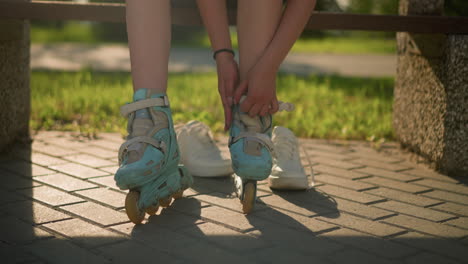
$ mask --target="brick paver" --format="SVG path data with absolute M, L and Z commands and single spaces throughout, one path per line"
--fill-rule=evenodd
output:
M 46 261 L 46 263 L 74 263 L 78 264 L 80 263 L 99 264 L 112 263 L 106 257 L 97 254 L 92 251 L 78 246 L 66 240 L 62 239 L 50 239 L 46 240 L 38 241 L 25 247 L 26 250 Z
M 447 224 L 456 226 L 461 228 L 468 229 L 468 218 L 466 217 L 461 217 L 456 219 L 455 219 L 445 222 Z
M 380 203 L 373 205 L 376 207 L 403 214 L 414 216 L 421 218 L 426 219 L 437 222 L 446 220 L 456 217 L 453 215 L 449 214 L 430 209 L 428 208 L 420 207 L 395 201 L 388 201 L 386 202 Z
M 404 170 L 409 168 L 408 166 L 397 164 L 399 163 L 388 163 L 388 161 L 378 161 L 370 159 L 362 158 L 358 158 L 360 159 L 354 159 L 350 161 L 350 162 L 367 166 L 375 168 L 388 170 L 391 171 L 399 171 Z
M 20 219 L 24 220 L 33 224 L 40 224 L 62 220 L 71 218 L 72 217 L 59 211 L 53 208 L 48 207 L 37 202 L 25 201 L 20 201 L 22 202 L 11 203 L 1 208 L 0 209 L 9 213 Z
M 356 169 L 353 171 L 370 175 L 386 177 L 391 179 L 403 181 L 409 181 L 418 179 L 421 177 L 414 176 L 407 174 L 395 172 L 377 168 L 370 167 L 367 167 L 363 168 Z
M 449 202 L 441 204 L 431 207 L 431 208 L 442 211 L 447 212 L 458 215 L 463 216 L 468 216 L 468 206 L 456 204 L 454 203 Z
M 345 188 L 349 188 L 357 191 L 361 191 L 371 189 L 376 187 L 375 185 L 364 182 L 358 181 L 349 180 L 347 179 L 325 174 L 320 174 L 315 177 L 316 181 L 320 183 L 324 183 L 334 185 L 341 186 Z
M 318 219 L 322 221 L 333 223 L 347 228 L 354 229 L 377 236 L 385 237 L 401 233 L 405 230 L 404 229 L 383 223 L 362 218 L 342 213 L 337 218 L 331 217 L 319 217 Z
M 37 133 L 31 149 L 26 147 L 16 149 L 13 153 L 0 155 L 0 175 L 4 181 L 0 189 L 0 256 L 7 260 L 13 259 L 22 263 L 124 263 L 134 262 L 197 263 L 281 263 L 294 261 L 309 263 L 462 263 L 468 259 L 468 187 L 460 180 L 435 172 L 424 165 L 412 163 L 395 143 L 387 143 L 381 151 L 373 149 L 364 142 L 350 142 L 300 139 L 301 147 L 308 151 L 300 154 L 305 165 L 310 157 L 316 175 L 317 186 L 307 191 L 291 192 L 270 190 L 266 180 L 258 184 L 258 200 L 255 211 L 247 216 L 243 214 L 230 177 L 220 178 L 196 178 L 194 186 L 185 192 L 185 198 L 174 201 L 169 208 L 160 208 L 157 214 L 146 218 L 143 225 L 136 226 L 128 220 L 124 210 L 125 193 L 116 187 L 113 176 L 117 168 L 117 151 L 123 140 L 120 134 L 104 133 L 97 139 L 88 139 L 75 133 L 51 131 Z M 226 136 L 220 136 L 220 145 L 226 150 Z
M 416 184 L 446 191 L 453 192 L 460 194 L 468 195 L 468 187 L 464 185 L 460 184 L 455 184 L 442 182 L 434 180 L 428 179 L 418 181 L 414 182 Z
M 39 201 L 43 202 L 52 206 L 56 206 L 74 203 L 81 202 L 85 200 L 73 195 L 66 192 L 55 189 L 48 186 L 38 186 L 40 187 L 35 187 L 31 189 L 23 189 L 19 191 L 19 192 L 32 198 Z
M 379 219 L 393 215 L 395 214 L 390 211 L 381 209 L 374 207 L 376 205 L 365 205 L 355 202 L 350 201 L 343 199 L 337 198 L 333 198 L 336 202 L 336 209 L 340 211 L 349 213 L 355 215 L 362 216 L 374 220 Z
M 40 153 L 33 152 L 30 160 L 31 160 L 32 163 L 44 166 L 56 165 L 66 163 L 66 161 L 62 159 Z
M 429 191 L 432 189 L 430 188 L 410 183 L 400 182 L 401 181 L 392 180 L 380 177 L 370 177 L 372 178 L 368 178 L 360 180 L 360 181 L 378 186 L 390 188 L 407 192 L 413 193 L 417 193 Z
M 120 223 L 128 221 L 127 216 L 122 212 L 116 211 L 106 207 L 90 202 L 82 203 L 71 205 L 60 207 L 64 210 L 80 216 L 100 224 L 104 225 L 108 225 Z
M 393 242 L 389 240 L 381 240 L 380 238 L 361 232 L 345 228 L 340 229 L 331 231 L 323 235 L 339 243 L 342 243 L 350 246 L 354 248 L 358 248 L 364 250 L 370 251 L 374 254 L 387 258 L 392 259 L 396 259 L 403 258 L 419 251 L 415 249 L 398 243 Z
M 92 178 L 90 178 L 89 181 L 95 183 L 100 184 L 108 188 L 119 190 L 115 183 L 114 176 L 112 175 L 108 176 L 107 176 Z
M 48 184 L 49 185 L 62 189 L 66 191 L 73 191 L 91 188 L 95 188 L 98 187 L 94 184 L 84 181 L 80 179 L 77 179 L 67 175 L 58 173 L 59 174 L 54 174 L 43 176 L 39 176 L 35 178 L 35 181 Z
M 91 167 L 95 168 L 99 167 L 108 166 L 114 165 L 114 163 L 108 160 L 89 155 L 90 154 L 77 154 L 73 155 L 70 155 L 65 157 L 66 160 L 85 165 Z
M 45 224 L 43 226 L 60 234 L 72 239 L 74 241 L 84 245 L 88 247 L 94 247 L 105 244 L 111 243 L 115 243 L 115 241 L 124 240 L 124 236 L 110 231 L 95 225 L 91 224 L 80 219 L 72 219 L 68 220 L 61 221 Z
M 399 215 L 383 220 L 384 222 L 389 223 L 410 229 L 433 235 L 449 238 L 460 238 L 464 237 L 468 235 L 468 230 L 452 227 L 448 225 L 441 223 L 435 223 L 430 221 L 408 216 L 403 215 Z
M 95 169 L 82 165 L 74 163 L 67 163 L 65 164 L 53 166 L 49 167 L 60 172 L 72 175 L 83 179 L 101 176 L 109 175 L 109 173 Z
M 444 201 L 449 201 L 465 205 L 468 205 L 468 195 L 461 195 L 456 193 L 436 190 L 431 192 L 425 193 L 422 195 L 429 197 L 438 199 Z
M 370 174 L 361 173 L 350 170 L 342 169 L 325 165 L 321 164 L 319 164 L 313 167 L 314 171 L 321 173 L 326 173 L 328 174 L 346 178 L 354 180 L 355 179 L 357 179 L 370 176 L 368 175 Z
M 317 189 L 328 194 L 332 196 L 336 196 L 342 198 L 366 204 L 378 202 L 385 200 L 380 197 L 372 195 L 365 193 L 359 192 L 352 190 L 340 187 L 338 187 L 330 185 L 324 185 L 326 186 L 321 186 L 317 187 Z
M 459 180 L 445 175 L 439 173 L 432 170 L 417 168 L 416 169 L 412 169 L 404 171 L 403 173 L 424 178 L 428 178 L 446 182 L 457 183 L 459 182 Z
M 406 263 L 409 264 L 431 263 L 436 263 L 453 264 L 460 263 L 452 259 L 438 255 L 425 252 L 414 256 L 407 258 Z
M 392 200 L 413 204 L 424 207 L 441 203 L 441 202 L 442 201 L 433 199 L 420 195 L 411 194 L 409 193 L 383 187 L 379 187 L 381 188 L 365 191 L 367 193 L 382 197 Z
M 118 192 L 104 188 L 98 188 L 96 189 L 92 189 L 74 192 L 77 194 L 81 195 L 90 199 L 92 199 L 101 203 L 109 205 L 115 208 L 124 207 L 125 195 L 119 192 Z
M 392 241 L 408 245 L 408 246 L 421 249 L 454 259 L 465 262 L 468 257 L 467 245 L 464 245 L 458 241 L 445 239 L 441 239 L 434 236 L 413 232 L 408 233 L 392 238 Z

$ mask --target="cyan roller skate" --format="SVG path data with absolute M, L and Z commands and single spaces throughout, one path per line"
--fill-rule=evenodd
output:
M 272 155 L 273 153 L 273 144 L 271 140 L 272 120 L 272 116 L 268 115 L 264 117 L 257 116 L 253 118 L 240 110 L 240 105 L 233 105 L 233 114 L 234 116 L 230 131 L 229 145 L 231 156 L 233 169 L 235 173 L 234 176 L 235 186 L 242 205 L 242 211 L 246 214 L 251 212 L 255 204 L 257 187 L 257 182 L 265 179 L 270 175 L 273 163 Z M 292 111 L 293 105 L 280 102 L 280 110 Z
M 116 173 L 114 178 L 118 187 L 123 190 L 129 189 L 125 203 L 126 212 L 130 220 L 136 224 L 141 223 L 145 216 L 145 212 L 151 215 L 156 213 L 160 206 L 167 207 L 173 198 L 177 199 L 183 196 L 183 191 L 191 186 L 193 182 L 192 177 L 184 167 L 179 165 L 179 151 L 173 126 L 172 117 L 168 99 L 166 94 L 152 94 L 146 89 L 140 89 L 134 93 L 134 102 L 121 106 L 121 113 L 129 118 L 127 130 L 129 134 L 127 141 L 119 148 L 119 163 L 120 167 Z

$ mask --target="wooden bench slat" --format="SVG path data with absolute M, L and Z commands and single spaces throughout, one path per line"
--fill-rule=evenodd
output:
M 421 16 L 376 15 L 320 12 L 313 12 L 305 30 L 354 30 L 377 31 L 403 31 L 419 33 L 431 33 L 464 34 L 468 34 L 468 17 Z M 99 3 L 90 3 L 54 2 L 44 1 L 22 2 L 2 1 L 0 4 L 0 18 L 12 19 L 53 20 L 77 20 L 107 22 L 125 22 L 125 4 Z M 201 19 L 197 10 L 189 8 L 174 8 L 172 18 L 173 24 L 191 26 L 202 25 Z M 228 13 L 231 25 L 235 25 L 235 10 Z

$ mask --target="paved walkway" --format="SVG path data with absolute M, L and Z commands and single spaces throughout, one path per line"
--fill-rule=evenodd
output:
M 31 48 L 31 68 L 36 69 L 47 69 L 75 71 L 87 67 L 98 70 L 111 71 L 130 71 L 129 51 L 126 45 L 99 45 L 67 44 L 43 45 L 33 44 Z M 342 55 L 299 53 L 291 53 L 280 68 L 282 72 L 305 75 L 314 74 L 336 74 L 344 76 L 367 77 L 381 77 L 394 76 L 396 72 L 396 55 Z M 215 71 L 215 65 L 210 51 L 206 49 L 174 48 L 171 53 L 169 68 L 173 72 L 206 72 Z
M 400 151 L 395 143 L 386 143 L 378 152 L 363 142 L 329 142 L 322 140 L 301 140 L 301 145 L 311 159 L 316 176 L 316 187 L 305 192 L 272 192 L 264 182 L 259 183 L 258 202 L 254 213 L 247 216 L 240 213 L 240 205 L 233 193 L 233 184 L 231 178 L 211 179 L 196 178 L 195 186 L 184 193 L 186 197 L 176 201 L 170 207 L 147 219 L 143 225 L 135 226 L 129 222 L 123 208 L 125 193 L 116 188 L 112 176 L 117 167 L 117 150 L 122 141 L 120 135 L 103 133 L 95 140 L 82 139 L 72 133 L 54 132 L 39 132 L 31 147 L 16 148 L 8 155 L 0 156 L 0 172 L 3 182 L 0 186 L 0 256 L 3 263 L 250 263 L 445 263 L 466 263 L 468 256 L 468 186 L 456 179 L 441 175 L 409 160 L 409 155 Z M 226 151 L 226 137 L 217 142 Z M 304 163 L 310 175 L 311 169 L 304 154 Z

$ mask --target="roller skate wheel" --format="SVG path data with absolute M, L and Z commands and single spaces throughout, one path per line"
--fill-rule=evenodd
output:
M 175 199 L 179 199 L 183 197 L 184 190 L 181 190 L 173 194 L 173 198 Z
M 159 206 L 150 206 L 150 207 L 146 209 L 146 213 L 150 215 L 155 215 L 159 209 Z
M 145 214 L 145 212 L 139 209 L 138 206 L 138 202 L 140 195 L 140 193 L 136 191 L 130 191 L 127 195 L 125 201 L 125 207 L 127 215 L 131 222 L 135 224 L 139 224 L 143 221 Z
M 255 184 L 253 182 L 249 182 L 244 185 L 243 194 L 243 199 L 241 200 L 242 206 L 242 210 L 244 214 L 248 214 L 253 210 L 255 202 L 256 192 Z
M 172 200 L 172 197 L 167 197 L 169 198 L 160 199 L 159 202 L 160 206 L 164 207 L 168 207 L 170 204 Z

